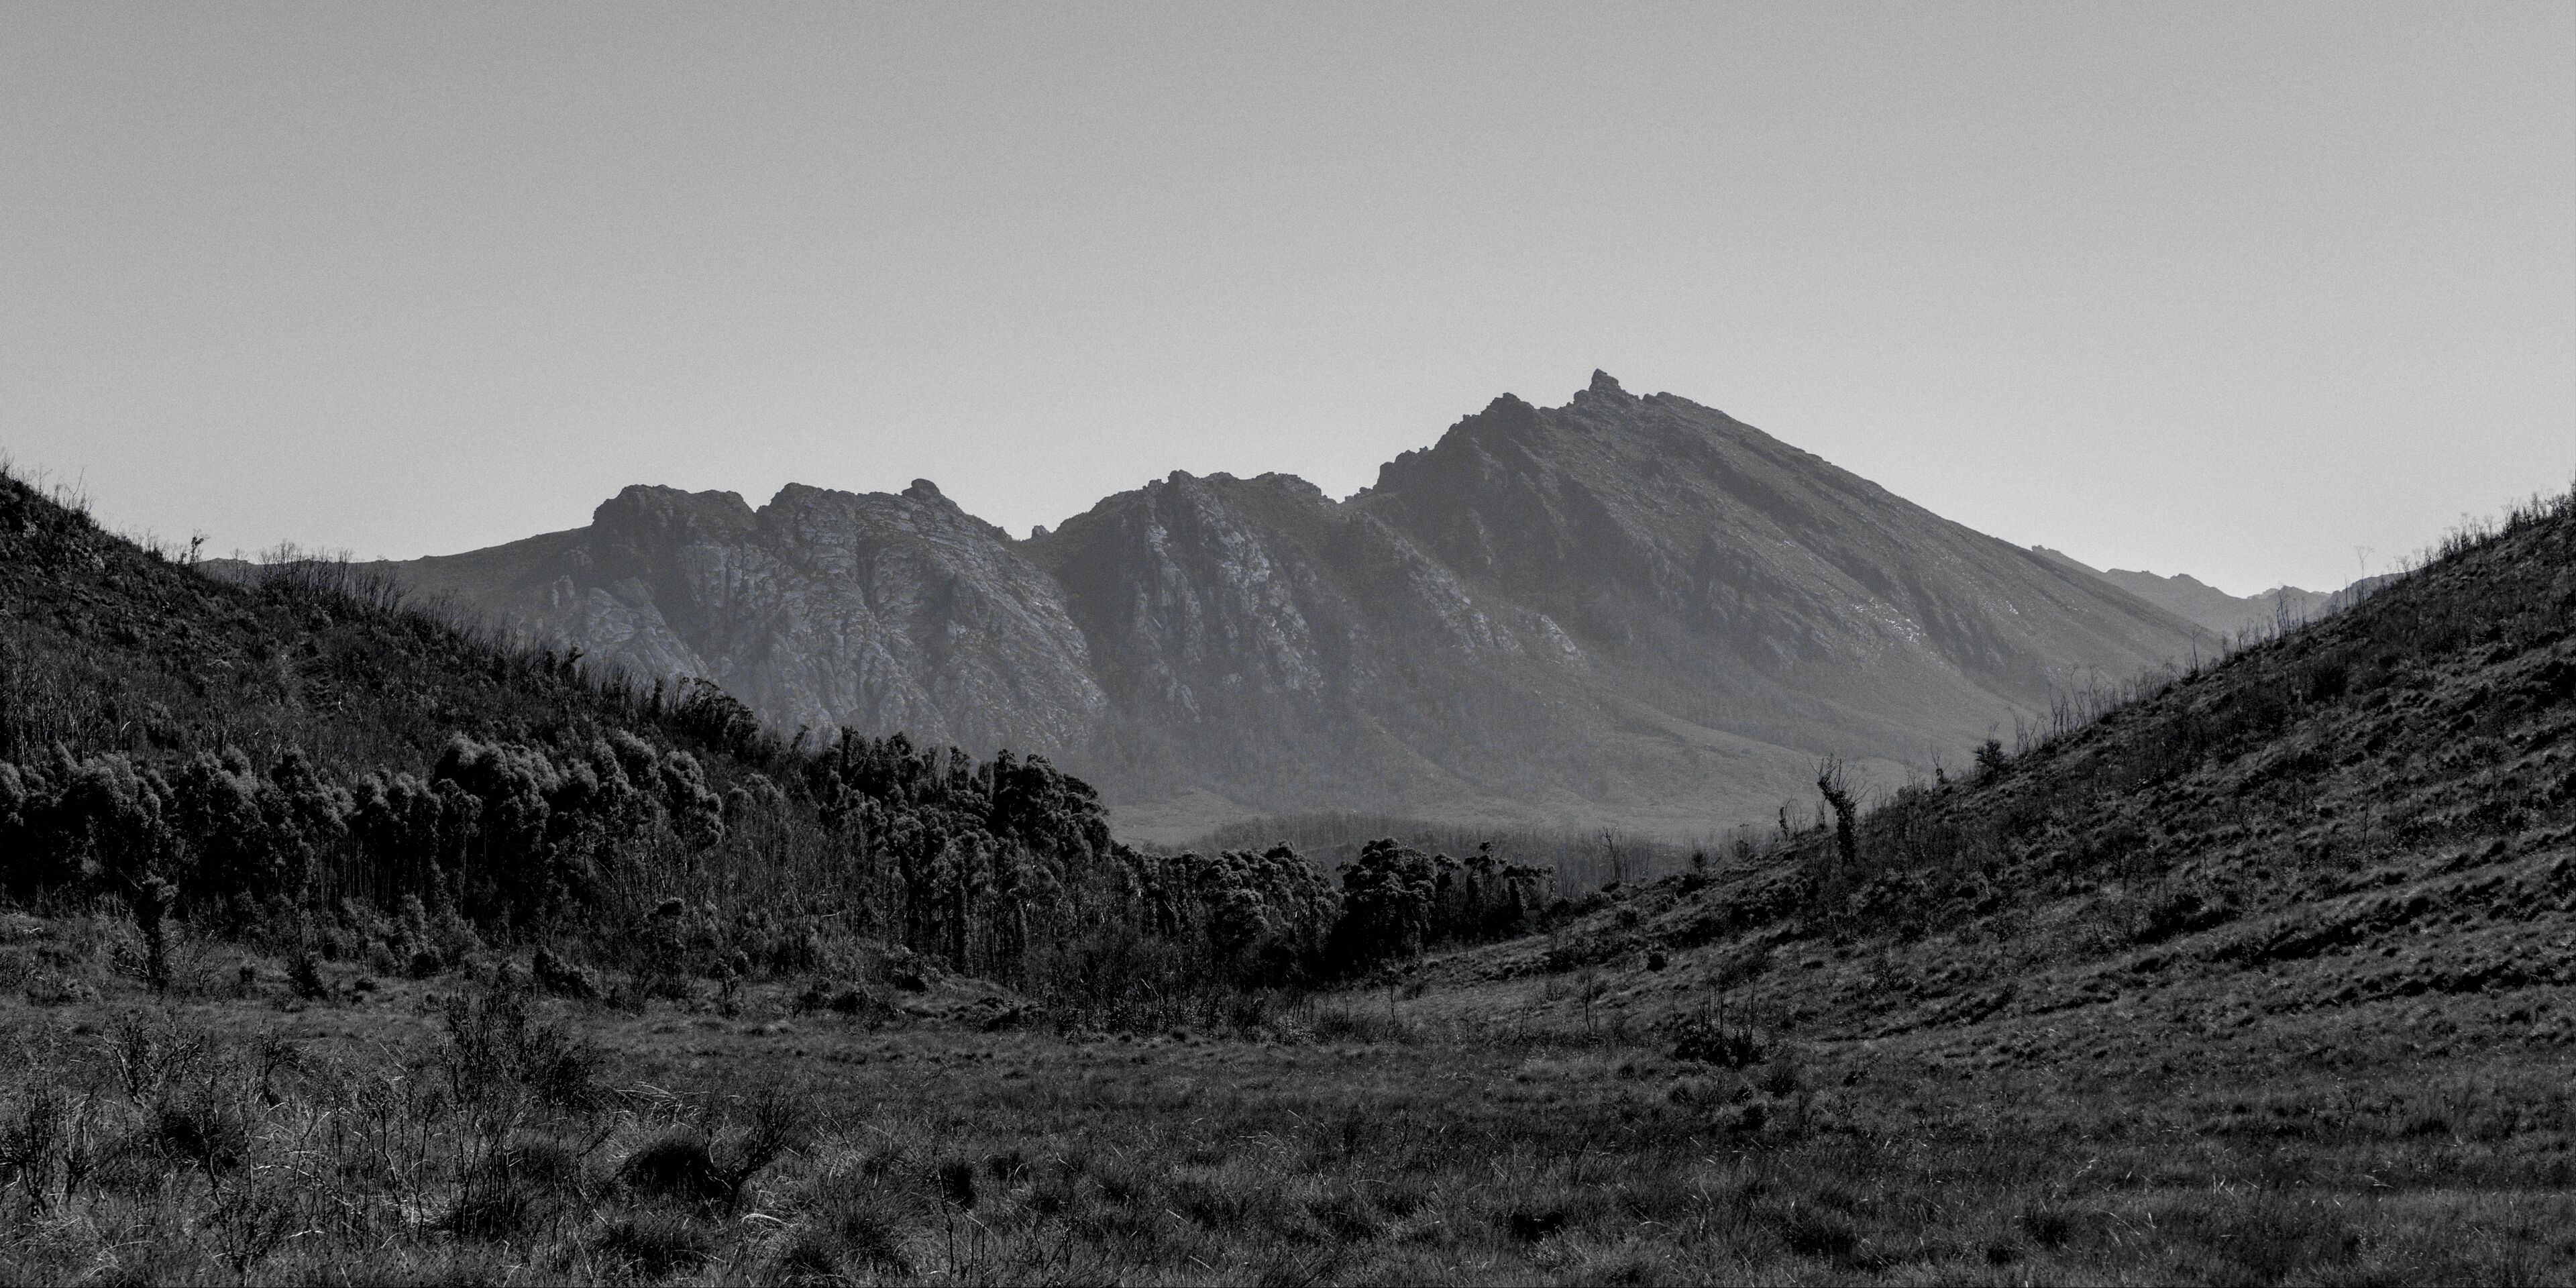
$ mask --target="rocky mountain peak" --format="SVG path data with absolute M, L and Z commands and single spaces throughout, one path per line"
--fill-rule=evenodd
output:
M 1180 840 L 1226 817 L 1278 810 L 1354 809 L 1557 824 L 1601 820 L 1695 832 L 1771 815 L 1783 794 L 1810 790 L 1814 757 L 1838 752 L 1894 780 L 1898 759 L 1970 744 L 2079 674 L 2124 674 L 2189 650 L 2190 627 L 2124 593 L 1946 521 L 1712 409 L 1669 395 L 1639 398 L 1602 371 L 1564 406 L 1542 409 L 1507 393 L 1381 469 L 1376 485 L 1343 504 L 1295 475 L 1171 472 L 1018 542 L 921 479 L 897 494 L 834 492 L 791 484 L 755 517 L 737 495 L 632 487 L 599 509 L 592 528 L 402 567 L 411 582 L 648 676 L 707 675 L 786 729 L 839 727 L 1050 756 L 1102 787 L 1127 820 L 1181 811 L 1135 834 Z
M 723 542 L 735 540 L 755 526 L 754 512 L 738 493 L 727 491 L 689 492 L 665 486 L 630 485 L 594 509 L 593 528 L 608 538 L 638 547 L 687 544 L 693 541 Z
M 1588 387 L 1574 395 L 1573 405 L 1582 405 L 1596 401 L 1604 401 L 1616 404 L 1632 404 L 1639 401 L 1635 396 L 1627 393 L 1616 379 L 1603 370 L 1595 369 Z
M 855 523 L 871 528 L 887 525 L 918 531 L 966 531 L 978 542 L 989 540 L 1006 545 L 1012 543 L 1006 531 L 966 512 L 928 479 L 916 479 L 900 493 L 857 493 L 790 482 L 759 512 L 762 523 L 774 529 L 791 530 L 818 522 L 829 524 Z
M 1518 430 L 1536 427 L 1539 409 L 1514 394 L 1506 392 L 1493 399 L 1483 410 L 1458 422 L 1443 438 L 1469 427 L 1486 427 L 1505 430 Z

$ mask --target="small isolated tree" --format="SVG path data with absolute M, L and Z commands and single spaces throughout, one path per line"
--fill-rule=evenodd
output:
M 1975 763 L 1980 778 L 1987 778 L 1999 773 L 2004 767 L 2006 760 L 2003 743 L 1991 733 L 1975 751 Z
M 1856 836 L 1857 804 L 1849 790 L 1845 765 L 1836 757 L 1829 757 L 1818 766 L 1817 788 L 1826 805 L 1831 809 L 1835 834 L 1836 856 L 1847 871 L 1857 861 L 1857 841 Z
M 1595 1033 L 1594 1016 L 1594 1004 L 1609 991 L 1609 983 L 1598 967 L 1586 966 L 1578 973 L 1575 981 L 1587 1036 Z
M 128 901 L 144 942 L 146 980 L 155 991 L 167 992 L 172 980 L 166 919 L 178 896 L 178 889 L 158 876 L 146 876 L 128 892 Z

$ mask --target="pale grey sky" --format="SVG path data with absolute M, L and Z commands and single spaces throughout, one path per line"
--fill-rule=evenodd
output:
M 870 491 L 929 476 L 969 509 L 1020 532 L 1174 469 L 1297 472 L 1342 495 L 1504 389 L 1554 405 L 1603 366 L 1637 391 L 1669 390 L 1715 405 L 1972 527 L 2107 565 L 2191 572 L 2241 594 L 2280 581 L 2333 586 L 2517 495 L 2566 486 L 2576 465 L 2576 5 L 2536 4 L 1237 6 L 51 5 L 0 6 L 0 444 L 22 469 L 84 480 L 110 525 L 255 550 L 282 539 L 388 557 L 450 552 L 571 526 L 628 481 L 740 490 L 756 504 L 787 480 Z

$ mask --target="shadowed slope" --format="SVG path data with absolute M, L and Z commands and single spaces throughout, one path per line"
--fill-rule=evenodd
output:
M 1995 757 L 1974 780 L 1906 789 L 1860 819 L 1848 853 L 1826 829 L 1722 859 L 1713 873 L 1616 893 L 1551 945 L 1507 946 L 1459 956 L 1442 968 L 1468 985 L 1454 1006 L 1505 1005 L 1520 975 L 1601 962 L 1617 972 L 1605 1006 L 1643 1022 L 1680 1023 L 1724 996 L 1798 1032 L 1840 1040 L 1903 1038 L 1967 1061 L 2059 1060 L 2079 1050 L 2134 1059 L 2169 1059 L 2197 1044 L 2287 1043 L 2309 1052 L 2449 1043 L 2576 1042 L 2576 935 L 2576 641 L 2576 505 L 2566 497 L 2529 510 L 2344 613 L 2198 673 L 2181 675 L 2020 755 Z M 1645 953 L 1664 953 L 1668 969 L 1644 970 Z

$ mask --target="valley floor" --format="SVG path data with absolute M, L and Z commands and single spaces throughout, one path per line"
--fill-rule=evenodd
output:
M 1687 1060 L 1614 1024 L 1493 1022 L 1449 992 L 1348 994 L 1243 1018 L 1227 1032 L 1092 1037 L 976 1023 L 997 1009 L 940 991 L 839 1010 L 786 983 L 640 1012 L 540 998 L 523 1015 L 485 983 L 334 978 L 329 1000 L 296 1001 L 269 962 L 246 981 L 158 999 L 125 979 L 40 980 L 0 1007 L 14 1056 L 0 1098 L 0 1280 L 106 1282 L 794 1282 L 1487 1283 L 1580 1282 L 2218 1283 L 2565 1282 L 2576 1275 L 2576 1112 L 2566 1048 L 2554 1042 L 2350 1053 L 2255 1041 L 2179 1045 L 2154 1058 L 2014 1058 L 2018 1037 L 1972 1024 L 1870 1041 L 1788 1043 L 1738 1070 Z

